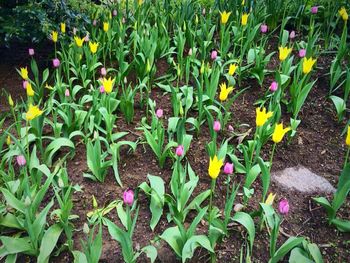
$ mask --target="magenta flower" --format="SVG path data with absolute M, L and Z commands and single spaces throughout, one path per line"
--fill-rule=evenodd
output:
M 157 108 L 156 114 L 157 118 L 162 118 L 163 116 L 163 110 L 159 108 L 158 110 Z
M 217 56 L 217 51 L 215 50 L 214 49 L 211 53 L 211 58 L 212 60 L 216 60 Z
M 221 123 L 218 121 L 214 121 L 213 128 L 215 132 L 219 132 L 221 128 Z
M 100 71 L 100 72 L 102 76 L 106 76 L 107 75 L 107 71 L 105 67 L 102 67 Z
M 28 81 L 26 80 L 25 79 L 22 83 L 23 89 L 26 89 L 27 87 Z
M 270 86 L 269 89 L 271 92 L 275 92 L 278 88 L 278 83 L 275 81 L 273 81 Z
M 179 145 L 179 147 L 178 145 L 175 152 L 177 156 L 181 157 L 184 153 L 184 146 L 183 145 Z
M 35 53 L 33 48 L 29 48 L 28 51 L 28 52 L 30 56 L 34 56 Z
M 289 37 L 290 39 L 294 39 L 296 35 L 295 31 L 294 30 L 290 32 Z
M 132 205 L 134 201 L 134 192 L 131 190 L 126 190 L 125 192 L 124 190 L 123 197 L 123 201 L 126 205 L 131 206 L 132 206 Z
M 285 215 L 287 215 L 289 211 L 289 204 L 287 199 L 282 199 L 279 203 L 278 209 L 280 214 Z
M 66 89 L 65 92 L 65 96 L 68 97 L 70 96 L 70 92 L 69 89 Z
M 311 8 L 311 13 L 313 14 L 317 14 L 318 12 L 318 6 L 314 6 L 312 7 Z
M 306 53 L 306 49 L 300 49 L 299 52 L 299 57 L 301 58 L 305 57 Z
M 266 33 L 268 30 L 268 26 L 266 24 L 262 24 L 260 28 L 261 33 Z
M 24 156 L 22 155 L 18 155 L 16 158 L 17 164 L 21 167 L 26 165 L 26 160 Z
M 231 174 L 233 174 L 233 163 L 226 162 L 224 168 L 224 173 L 228 175 Z
M 54 68 L 58 68 L 60 65 L 60 60 L 58 58 L 54 58 L 52 61 L 53 65 Z
M 104 93 L 105 91 L 105 89 L 103 85 L 102 84 L 99 88 L 100 93 Z

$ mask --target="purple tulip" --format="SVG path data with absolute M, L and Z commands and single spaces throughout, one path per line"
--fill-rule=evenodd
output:
M 278 88 L 278 83 L 275 81 L 273 81 L 270 86 L 269 88 L 271 92 L 275 92 Z
M 29 48 L 28 51 L 28 52 L 30 56 L 34 56 L 35 53 L 33 48 Z
M 266 24 L 262 24 L 260 28 L 261 33 L 266 33 L 268 30 L 268 26 Z
M 311 13 L 313 14 L 317 14 L 318 12 L 318 6 L 314 6 L 312 7 L 311 8 Z
M 233 163 L 226 162 L 224 168 L 224 173 L 228 175 L 231 174 L 233 174 Z
M 300 49 L 299 52 L 299 57 L 301 58 L 305 57 L 306 53 L 306 49 Z
M 295 31 L 294 30 L 290 32 L 289 37 L 290 39 L 294 39 L 296 35 Z
M 157 118 L 162 118 L 163 116 L 163 110 L 159 108 L 158 110 L 157 108 L 156 114 Z
M 100 71 L 100 72 L 102 76 L 106 76 L 107 75 L 107 71 L 106 68 L 102 67 Z
M 215 132 L 219 132 L 221 128 L 221 123 L 218 121 L 214 121 L 213 128 Z
M 175 152 L 177 156 L 181 157 L 184 153 L 184 146 L 183 145 L 179 145 L 179 147 L 178 145 Z
M 27 87 L 28 81 L 26 80 L 25 79 L 22 83 L 23 89 L 26 89 Z
M 24 156 L 23 155 L 19 155 L 16 157 L 17 163 L 20 167 L 27 165 L 26 164 L 26 160 Z
M 123 197 L 123 201 L 126 205 L 131 206 L 132 206 L 132 205 L 134 201 L 134 192 L 131 190 L 126 190 L 125 192 L 124 190 Z
M 60 60 L 58 58 L 54 58 L 52 61 L 53 65 L 54 68 L 58 68 L 60 65 Z
M 282 199 L 279 203 L 278 209 L 280 214 L 285 215 L 287 215 L 289 211 L 289 204 L 287 199 Z
M 66 89 L 65 92 L 65 96 L 68 97 L 70 96 L 70 92 L 69 89 Z
M 212 60 L 216 60 L 217 56 L 217 51 L 215 50 L 214 49 L 211 53 L 211 58 Z
M 104 93 L 105 91 L 105 89 L 103 85 L 102 84 L 99 88 L 100 93 Z

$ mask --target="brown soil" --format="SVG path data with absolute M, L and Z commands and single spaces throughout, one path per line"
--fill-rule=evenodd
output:
M 305 166 L 314 172 L 324 177 L 336 186 L 342 166 L 345 153 L 344 138 L 341 134 L 346 124 L 337 122 L 333 105 L 326 97 L 328 86 L 328 77 L 319 74 L 319 80 L 313 88 L 299 117 L 302 121 L 295 139 L 289 144 L 285 142 L 278 145 L 271 171 L 275 171 L 300 164 Z M 74 208 L 73 214 L 79 215 L 80 219 L 75 221 L 74 247 L 80 250 L 80 239 L 84 237 L 82 230 L 83 225 L 86 221 L 86 215 L 92 208 L 92 195 L 96 198 L 100 206 L 122 198 L 123 191 L 127 188 L 136 189 L 142 182 L 147 181 L 147 174 L 160 175 L 168 184 L 171 176 L 171 161 L 167 162 L 164 169 L 160 169 L 153 153 L 147 145 L 138 145 L 136 153 L 129 153 L 126 149 L 121 151 L 121 161 L 119 165 L 119 171 L 125 188 L 118 187 L 111 169 L 104 183 L 93 182 L 83 177 L 83 172 L 87 171 L 86 156 L 84 144 L 80 144 L 76 149 L 76 153 L 73 159 L 67 163 L 67 168 L 72 184 L 78 184 L 83 188 L 83 192 L 74 193 Z M 278 245 L 282 245 L 289 235 L 306 237 L 319 246 L 326 262 L 349 262 L 350 254 L 350 234 L 341 233 L 327 223 L 325 211 L 315 205 L 311 198 L 318 195 L 302 195 L 298 192 L 285 191 L 272 183 L 270 191 L 277 194 L 277 199 L 288 198 L 291 207 L 290 212 L 284 219 L 281 228 L 285 234 L 280 234 Z M 0 84 L 17 99 L 24 94 L 20 81 L 13 68 L 22 66 L 29 61 L 22 57 L 28 57 L 25 47 L 10 51 L 2 50 L 0 56 L 7 59 L 2 59 L 0 65 Z M 208 158 L 204 147 L 209 140 L 208 128 L 204 125 L 199 138 L 194 137 L 190 149 L 186 157 L 194 170 L 200 178 L 200 182 L 194 194 L 210 188 L 210 179 L 207 174 Z M 157 245 L 157 235 L 161 234 L 169 225 L 164 215 L 153 233 L 150 228 L 149 224 L 151 216 L 147 197 L 140 193 L 138 200 L 140 207 L 140 212 L 134 236 L 134 247 L 142 247 L 153 242 Z M 232 110 L 235 123 L 245 123 L 254 128 L 255 114 L 255 107 L 253 103 L 263 96 L 265 90 L 261 89 L 255 81 L 247 80 L 238 90 L 249 85 L 250 89 L 246 92 L 234 103 Z M 219 262 L 239 262 L 240 251 L 243 245 L 245 232 L 241 227 L 235 227 L 227 238 L 216 249 Z M 110 236 L 106 228 L 104 229 L 102 262 L 123 262 L 119 245 Z M 266 231 L 257 233 L 251 262 L 268 262 L 269 240 Z M 135 141 L 141 132 L 135 129 L 140 126 L 140 120 L 146 113 L 142 110 L 136 109 L 134 123 L 127 125 L 122 117 L 117 120 L 118 131 L 130 131 L 125 139 Z M 151 97 L 164 109 L 165 121 L 172 115 L 169 94 L 164 96 L 160 90 L 154 87 Z M 158 262 L 178 262 L 173 252 L 165 243 L 160 243 L 158 249 Z M 225 196 L 224 174 L 218 180 L 214 201 L 215 205 L 223 209 L 223 200 Z M 192 262 L 208 262 L 208 252 L 198 249 Z M 348 201 L 338 213 L 343 219 L 350 219 L 350 205 Z M 72 261 L 72 257 L 67 253 L 63 253 L 56 257 L 52 257 L 52 262 L 63 262 Z M 330 58 L 326 58 L 317 65 L 322 68 L 322 74 L 329 72 Z M 165 61 L 161 61 L 157 66 L 160 76 L 166 71 L 167 65 Z M 271 144 L 264 147 L 263 155 L 264 159 L 268 159 Z M 258 181 L 255 185 L 257 200 L 261 195 L 261 190 Z M 118 221 L 116 213 L 113 211 L 107 215 L 114 222 Z M 1 105 L 6 105 L 6 98 L 1 96 Z M 240 182 L 241 174 L 235 177 L 236 182 Z M 145 262 L 145 258 L 141 257 L 139 262 Z M 201 230 L 207 226 L 200 226 Z

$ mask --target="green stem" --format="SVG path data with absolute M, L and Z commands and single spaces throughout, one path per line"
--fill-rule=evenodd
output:
M 216 183 L 216 179 L 212 179 L 211 184 L 211 191 L 209 205 L 209 228 L 211 224 L 212 208 L 212 201 L 214 193 Z
M 29 144 L 29 140 L 28 136 L 29 138 L 28 129 L 28 121 L 26 121 L 26 137 L 27 151 L 27 161 L 29 162 L 30 155 Z
M 344 170 L 347 164 L 349 156 L 350 148 L 350 147 L 348 147 L 345 159 L 343 170 Z
M 269 173 L 271 171 L 273 158 L 274 156 L 276 146 L 276 142 L 275 144 L 274 142 L 271 155 L 270 160 Z

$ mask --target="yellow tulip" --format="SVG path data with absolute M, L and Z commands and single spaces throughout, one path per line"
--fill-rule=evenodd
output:
M 220 90 L 221 88 L 219 98 L 221 101 L 225 101 L 230 93 L 233 91 L 233 87 L 228 87 L 227 89 L 226 83 L 222 83 L 221 85 L 220 83 Z
M 78 47 L 82 47 L 84 42 L 84 38 L 81 38 L 77 36 L 74 37 L 75 42 Z
M 274 143 L 278 143 L 281 142 L 285 134 L 291 130 L 291 127 L 289 127 L 283 128 L 283 123 L 281 123 L 276 125 L 272 136 L 272 139 Z
M 94 54 L 96 53 L 99 45 L 99 43 L 89 42 L 89 45 L 91 53 Z
M 346 21 L 348 20 L 348 14 L 345 8 L 346 7 L 342 7 L 339 11 L 339 14 L 345 22 Z
M 30 121 L 41 115 L 42 115 L 43 111 L 42 111 L 37 107 L 39 106 L 34 106 L 31 104 L 30 103 L 29 107 L 28 111 L 27 111 L 25 116 L 27 121 Z
M 221 168 L 223 165 L 223 160 L 218 160 L 217 156 L 215 155 L 213 159 L 211 157 L 210 159 L 208 171 L 210 177 L 215 180 L 218 176 L 220 172 Z
M 34 96 L 34 91 L 30 82 L 28 82 L 26 86 L 26 92 L 28 97 L 30 97 Z
M 108 22 L 104 22 L 103 25 L 103 31 L 106 32 L 109 30 L 109 23 Z
M 249 14 L 245 13 L 242 15 L 241 22 L 241 23 L 243 26 L 247 25 Z
M 238 67 L 237 64 L 230 64 L 229 68 L 229 72 L 227 73 L 231 76 L 234 75 L 234 74 Z
M 263 126 L 269 118 L 273 116 L 273 112 L 267 112 L 266 114 L 266 109 L 265 107 L 261 109 L 259 106 L 257 109 L 256 107 L 256 126 L 259 127 Z
M 60 24 L 61 31 L 64 35 L 66 31 L 66 24 L 64 23 L 60 23 Z
M 288 57 L 292 50 L 292 48 L 284 47 L 279 47 L 279 57 L 280 61 L 283 61 Z
M 350 124 L 347 129 L 346 144 L 349 148 L 350 146 Z
M 20 68 L 20 74 L 23 79 L 26 80 L 28 79 L 28 71 L 27 67 L 23 68 Z
M 115 79 L 111 79 L 111 76 L 109 79 L 103 78 L 102 83 L 102 87 L 103 85 L 104 89 L 107 94 L 110 93 L 112 92 L 110 91 L 112 91 Z
M 303 73 L 305 74 L 309 74 L 307 73 L 311 72 L 312 68 L 316 61 L 316 59 L 312 59 L 312 57 L 308 58 L 310 59 L 305 58 L 303 59 L 303 63 L 302 65 L 303 69 Z
M 8 102 L 11 107 L 15 106 L 14 105 L 13 99 L 12 98 L 10 94 L 8 97 Z
M 225 24 L 224 25 L 227 23 L 230 16 L 231 12 L 227 12 L 225 11 L 221 13 L 220 11 L 221 17 L 221 24 Z
M 6 144 L 9 146 L 11 143 L 11 139 L 10 135 L 8 135 L 6 140 Z
M 140 7 L 143 3 L 143 0 L 138 0 L 138 4 Z
M 265 202 L 265 204 L 270 205 L 272 205 L 276 196 L 276 194 L 274 194 L 270 193 L 267 198 Z
M 58 32 L 56 31 L 52 31 L 51 37 L 52 41 L 56 43 L 58 40 Z

